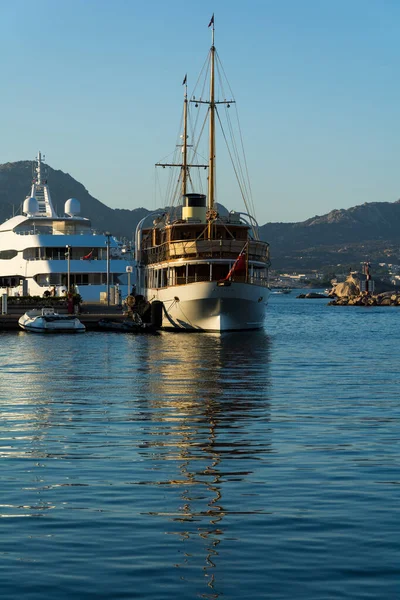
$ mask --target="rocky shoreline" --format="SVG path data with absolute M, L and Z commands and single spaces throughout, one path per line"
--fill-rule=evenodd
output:
M 358 295 L 338 297 L 330 301 L 327 305 L 336 306 L 400 306 L 400 292 L 386 292 L 374 295 L 365 292 Z
M 305 294 L 302 293 L 295 297 L 301 299 L 328 299 L 329 297 L 328 295 L 320 293 L 312 292 Z

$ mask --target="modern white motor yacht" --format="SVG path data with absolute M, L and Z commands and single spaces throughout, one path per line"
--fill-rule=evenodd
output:
M 53 205 L 47 180 L 46 167 L 39 152 L 36 161 L 30 195 L 25 200 L 23 206 L 23 214 L 12 217 L 0 225 L 0 294 L 6 293 L 11 296 L 43 296 L 44 292 L 51 290 L 53 295 L 60 296 L 68 289 L 73 288 L 78 289 L 83 301 L 99 301 L 101 292 L 109 297 L 119 288 L 122 296 L 126 296 L 128 292 L 127 268 L 133 270 L 133 258 L 131 254 L 123 252 L 123 245 L 109 233 L 98 234 L 92 230 L 90 220 L 80 216 L 80 202 L 74 198 L 68 199 L 65 203 L 63 216 L 58 216 Z
M 86 329 L 79 319 L 73 315 L 65 315 L 56 313 L 53 308 L 44 308 L 40 309 L 34 309 L 21 316 L 18 322 L 20 327 L 27 331 L 39 333 L 83 333 Z

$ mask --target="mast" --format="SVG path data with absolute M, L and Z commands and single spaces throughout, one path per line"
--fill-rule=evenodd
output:
M 187 129 L 188 115 L 188 102 L 189 102 L 187 94 L 187 75 L 185 75 L 182 86 L 183 84 L 185 86 L 184 97 L 183 131 L 182 153 L 182 161 L 180 164 L 172 163 L 156 163 L 155 166 L 168 167 L 180 167 L 181 171 L 181 189 L 182 197 L 186 195 L 187 191 L 187 184 L 189 173 L 189 168 L 193 167 L 200 168 L 206 168 L 209 166 L 205 164 L 188 164 L 188 148 L 191 146 L 187 144 L 188 136 Z
M 187 111 L 188 107 L 187 92 L 187 75 L 185 75 L 184 82 L 185 87 L 184 98 L 184 118 L 183 141 L 183 146 L 182 169 L 182 197 L 186 196 L 187 184 Z
M 212 44 L 210 52 L 210 92 L 209 109 L 210 113 L 209 128 L 209 163 L 208 186 L 208 210 L 211 211 L 214 209 L 215 175 L 215 57 L 214 34 L 214 15 L 213 15 L 209 26 L 212 25 Z

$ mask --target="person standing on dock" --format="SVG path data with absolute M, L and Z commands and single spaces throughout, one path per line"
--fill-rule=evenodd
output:
M 69 291 L 67 295 L 67 308 L 68 314 L 73 314 L 74 312 L 74 304 L 73 295 L 71 291 Z

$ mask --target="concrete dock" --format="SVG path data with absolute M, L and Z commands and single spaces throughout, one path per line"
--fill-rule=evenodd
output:
M 109 306 L 99 303 L 95 303 L 89 304 L 85 303 L 82 312 L 76 315 L 85 326 L 87 330 L 99 330 L 98 323 L 100 320 L 106 318 L 118 321 L 122 321 L 127 318 L 122 309 L 122 308 L 113 305 Z M 18 323 L 19 318 L 26 312 L 33 309 L 34 307 L 28 307 L 22 308 L 13 306 L 8 308 L 8 314 L 4 314 L 0 315 L 0 331 L 12 330 L 16 331 L 18 330 L 22 331 Z M 61 314 L 67 314 L 66 308 L 61 308 L 54 309 Z

